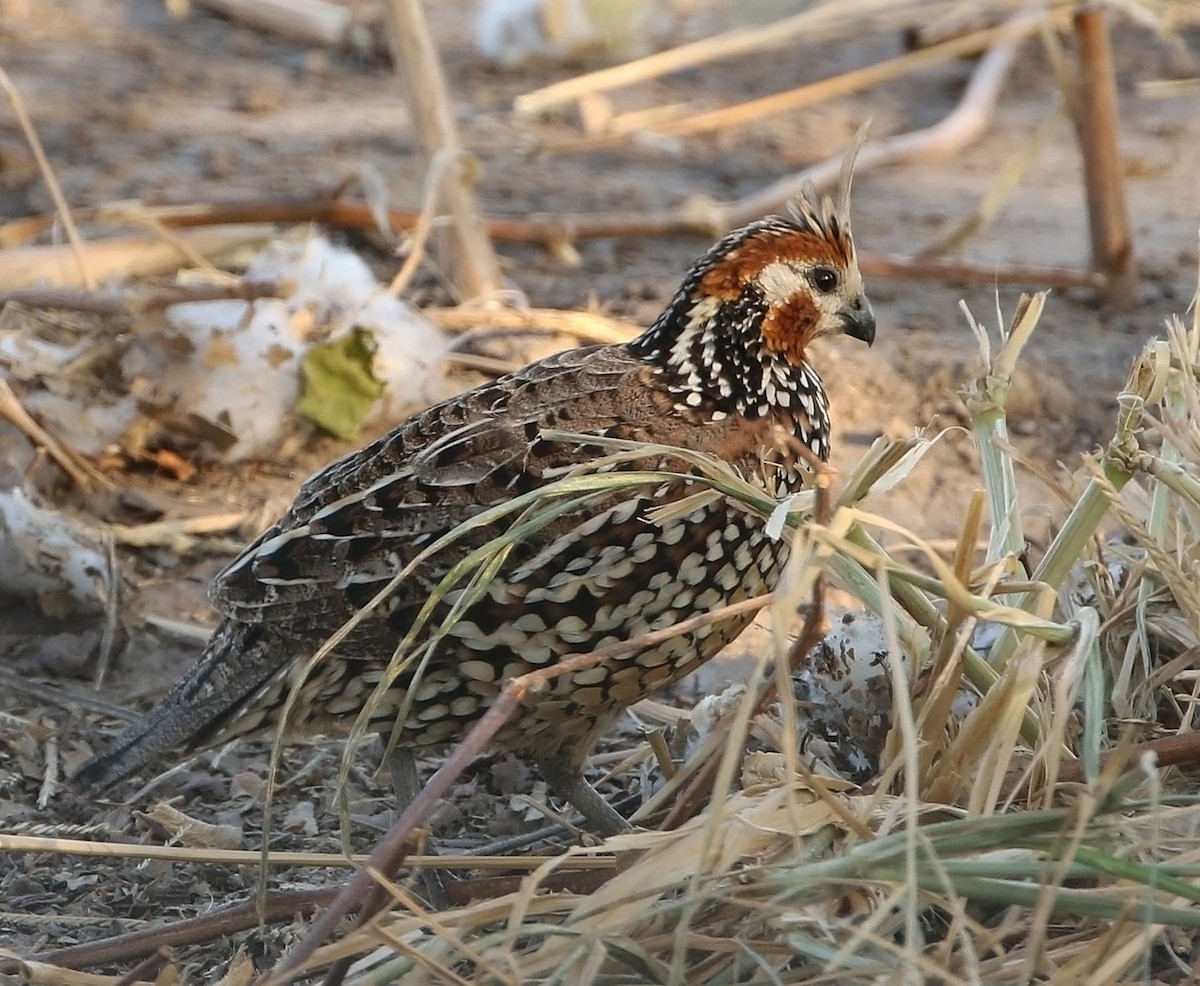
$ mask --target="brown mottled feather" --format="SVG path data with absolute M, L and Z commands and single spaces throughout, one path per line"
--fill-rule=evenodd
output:
M 189 749 L 273 728 L 289 693 L 295 697 L 288 728 L 312 732 L 347 727 L 363 709 L 430 592 L 466 553 L 505 531 L 507 518 L 481 528 L 420 564 L 377 611 L 370 613 L 303 681 L 297 679 L 309 656 L 426 548 L 461 523 L 607 453 L 599 445 L 553 442 L 543 436 L 552 429 L 695 449 L 718 456 L 773 496 L 790 493 L 803 482 L 791 441 L 828 456 L 827 396 L 805 353 L 814 337 L 845 331 L 869 342 L 875 333 L 844 216 L 827 203 L 805 200 L 791 220 L 767 219 L 731 233 L 697 262 L 656 324 L 629 345 L 584 347 L 555 355 L 423 411 L 372 444 L 335 462 L 303 484 L 291 509 L 218 577 L 211 594 L 222 620 L 196 666 L 146 717 L 85 766 L 78 777 L 92 788 L 112 784 L 168 749 Z M 408 747 L 449 742 L 464 735 L 508 678 L 769 590 L 777 579 L 787 546 L 767 538 L 761 518 L 722 498 L 702 498 L 654 523 L 654 509 L 697 493 L 698 485 L 682 478 L 639 490 L 597 493 L 514 547 L 488 588 L 441 641 L 417 680 L 409 669 L 388 685 L 371 724 Z M 739 616 L 621 659 L 561 678 L 527 702 L 496 738 L 496 746 L 536 759 L 554 784 L 603 829 L 619 824 L 582 781 L 582 764 L 595 739 L 623 709 L 651 691 L 681 678 L 735 637 L 750 619 Z M 679 458 L 649 456 L 624 468 L 690 471 Z M 438 627 L 448 607 L 444 601 L 426 627 Z

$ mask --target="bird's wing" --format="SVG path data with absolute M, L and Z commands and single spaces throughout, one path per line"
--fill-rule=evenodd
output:
M 619 347 L 590 347 L 557 354 L 501 379 L 429 408 L 363 449 L 337 461 L 304 483 L 291 509 L 217 577 L 210 593 L 215 606 L 226 616 L 246 623 L 268 622 L 286 634 L 290 628 L 305 638 L 316 629 L 334 630 L 423 549 L 470 517 L 537 486 L 580 457 L 579 449 L 539 439 L 542 428 L 584 433 L 638 435 L 652 422 L 660 426 L 664 410 L 646 399 L 646 365 Z M 420 599 L 449 569 L 449 561 L 437 559 L 423 565 L 397 602 Z M 464 542 L 470 549 L 508 527 L 507 519 Z M 446 554 L 461 557 L 462 549 Z

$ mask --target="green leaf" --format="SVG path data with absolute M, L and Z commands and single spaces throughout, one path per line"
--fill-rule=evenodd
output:
M 371 331 L 361 327 L 355 327 L 344 336 L 310 348 L 301 361 L 302 394 L 296 408 L 298 414 L 338 438 L 349 439 L 356 437 L 367 414 L 384 391 L 384 384 L 373 374 L 373 357 L 377 347 Z

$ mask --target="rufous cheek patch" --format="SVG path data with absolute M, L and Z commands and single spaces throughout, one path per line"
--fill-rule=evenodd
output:
M 761 330 L 765 345 L 769 351 L 782 355 L 793 365 L 799 365 L 804 362 L 805 348 L 814 336 L 820 320 L 820 314 L 811 297 L 805 293 L 798 293 L 785 303 L 772 307 L 764 318 Z

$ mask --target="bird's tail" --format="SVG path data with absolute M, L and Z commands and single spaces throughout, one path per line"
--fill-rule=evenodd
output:
M 226 729 L 262 688 L 287 666 L 294 654 L 282 640 L 264 632 L 259 625 L 225 621 L 214 632 L 198 662 L 146 715 L 119 735 L 107 749 L 87 761 L 74 776 L 74 782 L 86 791 L 96 792 L 113 785 L 168 751 L 182 752 L 200 748 L 210 742 L 253 731 L 254 723 L 246 723 L 246 728 Z

